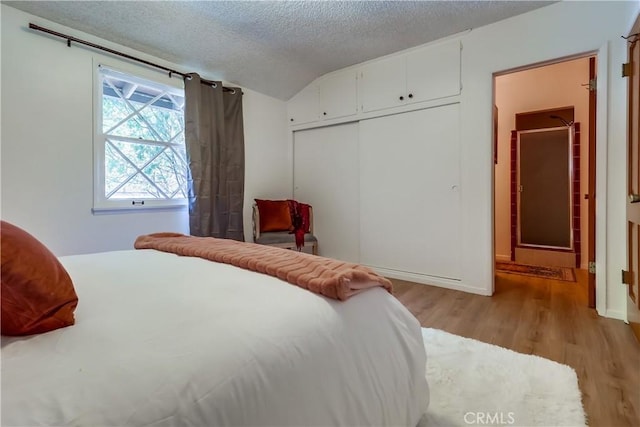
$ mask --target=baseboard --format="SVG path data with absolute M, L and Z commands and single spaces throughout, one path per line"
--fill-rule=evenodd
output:
M 511 258 L 510 255 L 500 255 L 496 254 L 495 257 L 495 261 L 500 262 L 511 262 Z
M 378 273 L 386 277 L 396 279 L 410 281 L 416 283 L 435 286 L 485 296 L 491 296 L 491 293 L 484 289 L 480 289 L 464 285 L 460 280 L 446 278 L 396 270 L 367 265 Z

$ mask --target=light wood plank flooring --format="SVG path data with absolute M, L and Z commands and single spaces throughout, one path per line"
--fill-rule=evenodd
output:
M 394 279 L 394 294 L 418 319 L 423 327 L 430 327 L 504 347 L 522 353 L 538 355 L 570 366 L 576 370 L 589 426 L 640 426 L 640 345 L 632 334 L 630 327 L 621 321 L 599 317 L 593 309 L 587 308 L 586 275 L 583 270 L 577 270 L 578 282 L 566 282 L 498 272 L 496 276 L 496 291 L 493 298 L 402 281 Z

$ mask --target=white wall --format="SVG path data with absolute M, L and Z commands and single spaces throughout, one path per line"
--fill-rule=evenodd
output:
M 588 192 L 588 147 L 589 91 L 581 84 L 587 84 L 589 77 L 589 58 L 585 57 L 569 61 L 508 74 L 497 77 L 495 83 L 495 102 L 498 108 L 498 163 L 495 167 L 495 249 L 496 259 L 500 261 L 510 260 L 511 252 L 511 234 L 510 209 L 511 131 L 515 129 L 515 114 L 525 112 L 572 106 L 574 107 L 574 120 L 581 124 L 580 175 L 581 196 L 580 200 L 581 238 L 581 268 L 587 268 L 588 247 L 587 243 L 588 231 L 588 201 L 581 197 Z M 558 121 L 557 126 L 563 125 Z
M 636 2 L 560 2 L 549 6 L 472 31 L 464 40 L 462 73 L 463 77 L 462 106 L 462 170 L 463 212 L 468 212 L 463 221 L 463 232 L 467 237 L 463 250 L 463 257 L 465 268 L 464 280 L 486 290 L 493 281 L 493 211 L 492 194 L 493 188 L 492 129 L 492 73 L 545 61 L 596 50 L 609 57 L 599 57 L 598 159 L 597 246 L 597 306 L 599 313 L 623 319 L 626 314 L 625 288 L 620 282 L 620 270 L 626 266 L 625 249 L 625 205 L 626 93 L 626 81 L 620 77 L 620 65 L 626 58 L 626 42 L 619 37 L 627 33 L 637 15 L 640 3 Z M 606 276 L 601 273 L 606 266 Z
M 2 218 L 26 229 L 39 238 L 58 255 L 63 255 L 130 248 L 137 235 L 160 231 L 174 231 L 188 233 L 187 209 L 94 215 L 91 211 L 93 200 L 93 123 L 92 119 L 94 59 L 103 60 L 145 73 L 167 78 L 159 72 L 78 46 L 67 47 L 65 41 L 27 29 L 31 22 L 181 70 L 182 66 L 161 60 L 22 12 L 3 4 L 1 8 L 2 36 L 1 48 L 2 64 L 1 194 Z M 251 239 L 250 201 L 255 197 L 289 195 L 291 191 L 291 163 L 286 130 L 286 106 L 282 101 L 244 89 L 244 120 L 246 155 L 245 205 L 245 235 Z M 183 70 L 197 71 L 206 78 L 216 78 L 201 70 Z
M 244 226 L 245 240 L 249 241 L 253 240 L 252 206 L 255 198 L 264 199 L 280 199 L 292 197 L 292 188 L 291 184 L 293 180 L 292 159 L 292 152 L 287 131 L 287 122 L 286 103 L 251 90 L 244 89 L 245 94 L 243 99 L 244 115 L 245 151 L 245 185 Z

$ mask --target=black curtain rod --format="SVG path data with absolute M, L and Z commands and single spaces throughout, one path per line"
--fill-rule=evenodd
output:
M 29 28 L 59 37 L 67 40 L 67 46 L 71 46 L 72 41 L 95 49 L 104 51 L 117 56 L 123 57 L 130 60 L 139 62 L 151 67 L 163 70 L 168 72 L 170 77 L 174 74 L 181 76 L 183 79 L 190 78 L 189 74 L 178 71 L 131 55 L 127 54 L 90 42 L 57 32 L 37 25 L 29 22 Z M 204 79 L 201 79 L 201 83 L 216 86 L 216 82 Z M 223 87 L 223 91 L 234 92 L 234 89 Z

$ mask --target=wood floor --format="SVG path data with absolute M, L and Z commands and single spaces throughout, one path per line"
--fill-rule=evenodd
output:
M 622 426 L 640 426 L 640 347 L 627 324 L 621 321 L 599 317 L 593 309 L 587 308 L 586 277 L 583 270 L 577 270 L 578 282 L 566 282 L 498 272 L 496 276 L 496 291 L 493 298 L 402 281 L 394 279 L 394 294 L 418 319 L 423 327 L 435 328 L 511 349 L 518 352 L 538 355 L 571 366 L 577 373 L 589 426 L 617 427 Z

